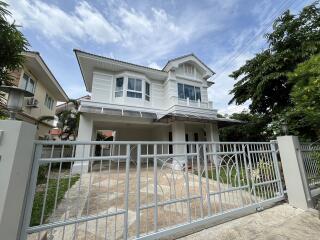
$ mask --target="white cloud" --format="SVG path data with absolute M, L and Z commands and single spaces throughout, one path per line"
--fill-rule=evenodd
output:
M 160 70 L 163 68 L 156 63 L 157 62 L 153 62 L 149 64 L 148 63 L 148 67 Z
M 26 28 L 36 29 L 43 37 L 53 42 L 60 41 L 76 42 L 82 40 L 89 39 L 102 44 L 110 43 L 119 41 L 121 37 L 116 28 L 101 14 L 86 2 L 82 1 L 76 5 L 73 13 L 68 13 L 57 6 L 36 0 L 32 1 L 22 0 L 17 1 L 9 1 L 10 6 L 10 10 L 13 14 L 13 18 L 21 25 Z
M 113 54 L 123 57 L 125 56 L 126 60 L 141 63 L 157 61 L 161 57 L 166 56 L 174 51 L 179 46 L 201 38 L 204 34 L 215 29 L 224 27 L 220 17 L 220 13 L 216 13 L 212 17 L 212 12 L 208 9 L 199 9 L 195 11 L 193 8 L 187 8 L 182 12 L 173 16 L 163 9 L 152 7 L 146 11 L 138 10 L 129 6 L 124 2 L 119 3 L 112 1 L 106 3 L 106 8 L 98 9 L 94 7 L 91 2 L 82 0 L 76 3 L 75 7 L 70 11 L 64 10 L 57 5 L 51 4 L 38 0 L 8 0 L 14 19 L 25 28 L 35 30 L 41 37 L 56 46 L 64 42 L 70 42 L 75 47 L 87 42 L 109 47 L 114 47 Z M 230 0 L 225 4 L 220 4 L 226 12 L 231 7 Z M 216 18 L 220 20 L 217 24 L 212 18 Z M 222 15 L 227 19 L 228 13 Z
M 230 115 L 234 113 L 240 113 L 244 111 L 248 111 L 248 106 L 246 105 L 239 105 L 241 106 L 235 105 L 230 105 L 225 108 L 219 110 L 218 112 L 223 115 L 228 114 L 226 115 Z

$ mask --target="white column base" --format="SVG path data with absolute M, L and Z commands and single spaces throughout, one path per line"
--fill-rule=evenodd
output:
M 75 161 L 72 167 L 72 174 L 76 174 L 87 173 L 89 169 L 89 161 Z

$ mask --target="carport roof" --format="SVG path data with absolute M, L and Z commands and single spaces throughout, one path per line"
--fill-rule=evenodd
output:
M 172 113 L 168 113 L 159 119 L 158 121 L 162 122 L 165 121 L 171 121 L 178 120 L 183 121 L 202 122 L 208 123 L 211 122 L 217 122 L 219 127 L 225 127 L 230 126 L 235 124 L 239 124 L 243 123 L 242 121 L 231 119 L 222 118 L 196 115 L 197 114 L 190 114 Z
M 168 113 L 163 116 L 156 112 L 138 111 L 123 109 L 108 108 L 92 106 L 81 106 L 79 110 L 81 112 L 97 114 L 102 114 L 112 116 L 126 117 L 139 118 L 150 119 L 156 122 L 166 123 L 177 120 L 181 121 L 202 122 L 203 123 L 215 122 L 218 123 L 218 127 L 225 127 L 230 126 L 235 124 L 239 124 L 243 123 L 242 121 L 231 119 L 212 117 L 200 115 L 192 114 L 172 113 Z
M 113 116 L 129 117 L 138 118 L 143 118 L 157 120 L 158 118 L 157 114 L 154 112 L 133 111 L 132 110 L 118 109 L 107 108 L 99 107 L 85 106 L 81 106 L 81 107 L 80 111 L 83 112 L 99 114 L 103 114 Z

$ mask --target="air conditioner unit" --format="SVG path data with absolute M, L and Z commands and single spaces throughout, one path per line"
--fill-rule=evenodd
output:
M 38 100 L 32 97 L 32 98 L 27 99 L 26 107 L 37 107 L 38 103 Z

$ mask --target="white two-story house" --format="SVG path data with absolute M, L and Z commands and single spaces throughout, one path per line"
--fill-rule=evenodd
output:
M 183 56 L 168 61 L 164 68 L 160 70 L 100 56 L 78 50 L 74 50 L 76 55 L 87 91 L 91 93 L 91 100 L 81 100 L 79 111 L 81 112 L 78 136 L 77 140 L 84 141 L 96 140 L 97 130 L 114 130 L 115 141 L 219 141 L 218 126 L 223 121 L 229 121 L 226 119 L 217 118 L 217 112 L 213 107 L 213 103 L 208 100 L 208 88 L 214 83 L 208 80 L 215 73 L 193 54 Z

